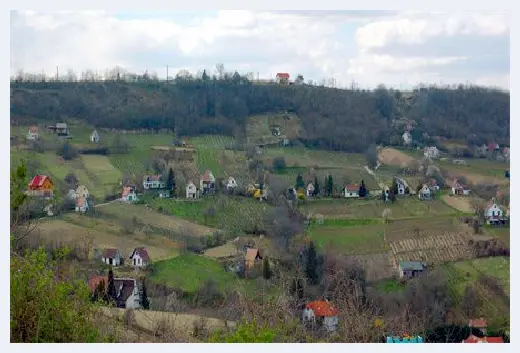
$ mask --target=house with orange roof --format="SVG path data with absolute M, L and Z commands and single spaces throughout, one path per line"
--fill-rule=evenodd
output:
M 39 128 L 36 126 L 31 126 L 28 128 L 28 132 L 26 136 L 27 140 L 38 140 L 39 138 Z
M 215 192 L 216 179 L 213 174 L 210 170 L 206 170 L 204 174 L 201 176 L 200 183 L 200 191 L 201 189 L 203 195 L 207 194 L 211 194 Z
M 472 335 L 469 336 L 469 337 L 462 341 L 462 343 L 504 343 L 504 341 L 502 337 L 479 337 Z
M 125 186 L 123 188 L 121 200 L 127 202 L 134 202 L 138 200 L 137 197 L 134 186 Z
M 80 196 L 76 198 L 75 203 L 75 210 L 76 212 L 85 213 L 88 209 L 89 208 L 88 201 L 85 197 L 81 196 Z
M 245 268 L 247 269 L 251 269 L 255 267 L 256 266 L 260 265 L 263 258 L 260 253 L 259 249 L 253 248 L 247 248 L 244 260 L 245 262 Z
M 487 321 L 483 318 L 480 318 L 476 319 L 470 319 L 468 323 L 468 327 L 473 328 L 474 328 L 480 331 L 482 335 L 486 335 L 487 333 Z
M 27 194 L 31 196 L 35 196 L 39 197 L 50 198 L 53 196 L 54 183 L 50 177 L 46 175 L 36 175 L 31 181 L 28 185 L 28 189 Z
M 289 84 L 289 81 L 290 77 L 289 73 L 277 73 L 276 75 L 276 79 L 277 83 L 281 85 L 285 85 Z
M 303 309 L 302 318 L 304 323 L 308 324 L 321 326 L 325 328 L 328 332 L 332 332 L 336 330 L 338 323 L 338 311 L 326 300 L 318 300 L 306 304 L 304 311 Z
M 349 185 L 345 185 L 343 191 L 343 196 L 346 198 L 359 198 L 359 185 L 355 184 L 347 184 Z

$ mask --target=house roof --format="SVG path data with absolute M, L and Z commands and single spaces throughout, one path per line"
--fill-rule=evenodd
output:
M 359 189 L 359 185 L 355 184 L 347 184 L 349 185 L 345 185 L 345 189 L 349 191 L 358 191 Z
M 130 257 L 131 258 L 136 254 L 137 254 L 145 261 L 150 261 L 150 258 L 147 252 L 146 248 L 142 247 L 137 247 L 139 248 L 135 248 Z
M 81 196 L 81 197 L 76 198 L 75 203 L 76 207 L 85 207 L 83 206 L 87 205 L 87 199 L 85 197 Z
M 509 147 L 504 147 L 503 150 L 504 155 L 505 154 L 509 152 Z
M 337 316 L 338 312 L 337 311 L 329 302 L 323 301 L 315 301 L 311 302 L 306 305 L 306 309 L 309 309 L 313 311 L 315 316 L 320 317 L 330 317 Z
M 459 189 L 461 188 L 464 189 L 468 189 L 468 187 L 460 182 L 458 179 L 454 179 L 452 185 L 452 187 Z
M 502 337 L 487 337 L 485 338 L 487 342 L 488 343 L 504 343 L 504 341 Z
M 30 126 L 28 130 L 31 133 L 37 133 L 39 129 L 38 128 L 37 126 Z
M 213 174 L 210 170 L 206 170 L 204 174 L 202 175 L 201 180 L 204 182 L 211 182 L 215 180 Z
M 133 193 L 133 187 L 127 186 L 123 187 L 123 189 L 122 196 L 124 197 L 128 196 L 132 191 Z
M 195 184 L 190 180 L 190 182 L 189 180 L 186 187 L 195 187 Z
M 470 319 L 469 321 L 469 325 L 470 327 L 481 328 L 486 328 L 487 326 L 487 321 L 482 318 L 478 318 L 480 319 Z
M 492 150 L 496 149 L 497 144 L 495 143 L 489 143 L 488 146 L 489 149 Z
M 118 301 L 125 302 L 132 293 L 134 289 L 135 285 L 135 281 L 134 279 L 120 278 L 114 278 L 114 285 L 118 293 L 118 297 L 117 299 Z M 118 291 L 121 290 L 121 292 Z
M 158 181 L 162 179 L 162 175 L 158 175 L 160 174 L 156 175 L 145 175 L 143 179 L 146 180 L 154 181 Z
M 108 276 L 94 276 L 89 279 L 89 288 L 91 292 L 95 292 L 94 291 L 99 284 L 100 282 L 104 281 L 105 283 L 105 290 L 107 290 L 108 282 Z
M 290 77 L 289 73 L 277 73 L 276 77 L 279 78 L 288 78 Z
M 98 135 L 98 134 L 97 130 L 93 130 L 92 134 L 90 135 Z
M 116 257 L 116 254 L 117 256 L 119 252 L 118 249 L 111 248 L 108 248 L 104 249 L 102 257 L 112 259 Z
M 56 123 L 56 128 L 63 129 L 67 128 L 67 124 L 65 123 Z
M 307 187 L 307 189 L 312 189 L 310 190 L 314 189 L 314 185 L 311 183 L 309 183 Z
M 486 212 L 491 209 L 495 207 L 500 209 L 501 210 L 502 210 L 494 201 L 490 201 L 487 205 L 485 209 Z
M 78 194 L 82 194 L 89 193 L 89 192 L 86 186 L 84 185 L 79 185 L 76 189 L 76 193 Z
M 504 343 L 503 338 L 501 337 L 484 337 L 480 338 L 476 336 L 472 335 L 471 335 L 462 342 L 464 343 Z
M 421 262 L 417 261 L 401 261 L 403 262 L 399 262 L 399 265 L 402 270 L 409 270 L 420 271 L 424 269 L 424 265 Z
M 47 176 L 45 175 L 36 175 L 31 181 L 29 184 L 29 188 L 37 188 L 42 186 L 46 179 L 52 180 Z
M 247 261 L 254 261 L 258 256 L 260 259 L 262 258 L 260 254 L 259 249 L 252 248 L 248 248 L 246 252 L 245 259 Z

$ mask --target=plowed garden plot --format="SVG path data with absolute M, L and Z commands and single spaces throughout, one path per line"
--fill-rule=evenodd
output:
M 391 242 L 405 239 L 420 238 L 447 233 L 468 234 L 470 231 L 469 227 L 459 222 L 455 218 L 449 217 L 439 217 L 437 218 L 422 218 L 410 219 L 396 220 L 386 225 L 386 237 L 387 241 Z

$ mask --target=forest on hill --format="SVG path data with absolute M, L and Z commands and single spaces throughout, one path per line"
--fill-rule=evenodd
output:
M 111 81 L 95 82 L 80 81 L 72 82 L 11 82 L 11 121 L 17 123 L 29 123 L 33 120 L 56 122 L 69 118 L 83 119 L 93 126 L 120 129 L 170 129 L 178 135 L 189 136 L 204 134 L 234 135 L 245 129 L 248 116 L 283 111 L 292 112 L 300 117 L 303 129 L 301 140 L 306 145 L 328 149 L 358 152 L 364 151 L 372 143 L 393 144 L 400 143 L 400 137 L 404 131 L 402 127 L 396 128 L 394 122 L 403 118 L 415 120 L 416 136 L 436 136 L 467 141 L 471 143 L 484 143 L 490 140 L 509 145 L 510 97 L 509 92 L 473 86 L 460 86 L 456 88 L 421 87 L 410 93 L 386 88 L 381 86 L 374 90 L 348 90 L 314 86 L 305 84 L 282 86 L 274 84 L 256 84 L 241 76 L 236 74 L 225 79 L 217 79 L 204 76 L 198 79 L 176 79 L 169 82 L 150 80 L 142 82 Z

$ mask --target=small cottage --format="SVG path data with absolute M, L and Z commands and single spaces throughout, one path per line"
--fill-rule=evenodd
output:
M 406 279 L 416 277 L 423 272 L 426 268 L 425 264 L 421 262 L 417 261 L 403 261 L 399 263 L 398 267 L 399 271 L 399 275 L 401 279 Z
M 133 309 L 139 309 L 141 306 L 141 297 L 139 289 L 136 280 L 132 278 L 114 278 L 114 284 L 116 291 L 116 305 L 118 308 Z M 106 295 L 108 291 L 108 276 L 95 276 L 89 279 L 89 288 L 92 294 L 94 293 L 99 284 L 103 281 L 103 285 Z
M 143 188 L 146 189 L 164 189 L 166 186 L 165 180 L 164 182 L 163 179 L 162 175 L 145 175 L 143 178 Z
M 327 301 L 318 300 L 308 303 L 303 311 L 302 316 L 303 321 L 305 324 L 309 324 L 321 326 L 325 328 L 328 332 L 332 332 L 337 329 L 338 321 L 338 313 L 336 309 Z
M 478 318 L 480 319 L 470 319 L 468 323 L 468 325 L 470 328 L 474 328 L 481 332 L 482 335 L 487 335 L 487 321 L 482 318 Z
M 123 264 L 123 258 L 121 254 L 118 249 L 108 248 L 104 250 L 102 256 L 102 262 L 108 265 L 113 266 L 119 266 Z
M 98 130 L 94 130 L 90 136 L 90 141 L 95 144 L 99 143 L 100 137 L 97 131 Z
M 395 182 L 397 186 L 397 194 L 395 195 L 405 195 L 407 186 L 408 186 L 406 181 L 404 179 L 397 177 L 395 177 Z
M 197 189 L 195 185 L 192 181 L 189 181 L 186 187 L 186 198 L 189 199 L 196 199 L 198 195 Z
M 135 248 L 130 257 L 131 262 L 133 267 L 146 267 L 150 262 L 150 258 L 148 254 L 146 249 L 143 247 L 138 247 L 140 248 Z
M 460 180 L 456 179 L 454 179 L 452 183 L 452 195 L 462 195 L 466 196 L 470 194 L 470 188 L 460 182 Z
M 502 337 L 479 337 L 475 336 L 471 333 L 466 339 L 461 342 L 464 343 L 504 343 L 504 341 Z
M 306 190 L 306 194 L 307 198 L 316 196 L 315 195 L 315 188 L 313 184 L 311 183 L 309 183 Z
M 424 157 L 428 158 L 429 159 L 435 159 L 439 158 L 439 152 L 437 148 L 438 147 L 433 146 L 431 147 L 425 147 L 424 152 Z
M 261 265 L 262 260 L 263 258 L 260 253 L 259 249 L 251 248 L 247 248 L 246 253 L 244 258 L 245 264 L 245 268 L 247 269 L 251 269 L 257 266 Z
M 85 185 L 79 185 L 76 189 L 75 194 L 76 192 L 76 197 L 80 197 L 89 198 L 90 196 L 89 190 L 87 189 Z
M 28 132 L 26 136 L 27 140 L 38 140 L 39 138 L 39 130 L 37 126 L 32 126 L 28 128 Z
M 46 175 L 36 175 L 31 181 L 28 186 L 28 190 L 27 193 L 31 196 L 41 197 L 46 198 L 52 198 L 53 196 L 54 184 L 50 177 Z
M 488 225 L 499 225 L 504 224 L 508 221 L 502 209 L 497 204 L 493 198 L 488 204 L 485 209 L 484 214 L 484 216 Z
M 231 175 L 227 180 L 226 184 L 226 188 L 229 190 L 233 189 L 237 187 L 237 183 L 235 179 Z
M 53 126 L 47 126 L 47 128 L 55 133 L 59 136 L 67 136 L 69 135 L 69 131 L 68 127 L 66 123 L 57 123 Z
M 440 190 L 440 188 L 435 179 L 430 179 L 429 184 L 430 190 L 435 192 Z
M 289 81 L 290 77 L 289 73 L 277 73 L 276 75 L 276 79 L 277 83 L 281 85 L 285 85 L 289 84 Z
M 81 196 L 80 196 L 76 198 L 75 203 L 75 210 L 76 212 L 85 213 L 88 209 L 89 208 L 88 201 L 85 197 Z
M 428 185 L 424 184 L 421 188 L 418 193 L 418 198 L 421 200 L 431 200 L 431 191 Z
M 215 182 L 216 180 L 213 174 L 210 170 L 206 170 L 204 174 L 202 176 L 200 180 L 200 189 L 203 195 L 207 194 L 211 194 L 214 193 L 215 189 Z
M 350 185 L 345 185 L 344 190 L 343 188 L 345 198 L 359 198 L 359 185 L 355 184 L 348 184 Z
M 404 132 L 402 136 L 404 146 L 405 145 L 410 145 L 412 142 L 412 138 L 411 134 L 407 131 L 405 132 Z
M 138 199 L 135 191 L 135 187 L 131 186 L 125 186 L 123 188 L 121 200 L 127 202 L 136 202 Z

